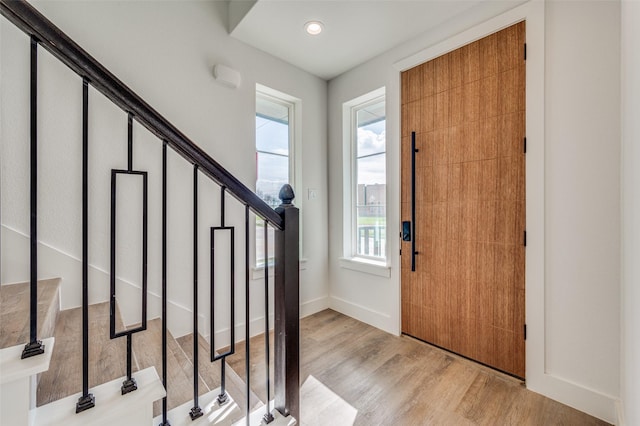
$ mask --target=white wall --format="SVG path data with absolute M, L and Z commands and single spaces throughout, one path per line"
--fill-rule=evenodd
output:
M 620 159 L 620 42 L 620 2 L 548 2 L 546 19 L 547 34 L 546 49 L 546 185 L 545 190 L 546 212 L 546 335 L 549 348 L 546 365 L 548 373 L 610 396 L 618 395 L 619 320 L 620 202 L 619 181 Z
M 530 50 L 545 53 L 536 63 L 544 65 L 544 94 L 528 93 L 528 99 L 542 96 L 545 127 L 527 130 L 542 135 L 544 155 L 534 167 L 543 171 L 537 186 L 528 186 L 528 198 L 539 199 L 540 217 L 534 219 L 542 225 L 527 241 L 542 243 L 540 261 L 533 262 L 528 244 L 527 265 L 536 269 L 527 271 L 527 323 L 541 338 L 529 339 L 527 350 L 527 375 L 529 388 L 611 422 L 615 419 L 615 401 L 619 393 L 620 225 L 620 126 L 620 2 L 571 2 L 549 1 L 544 3 L 542 43 L 529 45 Z M 399 234 L 399 72 L 395 64 L 424 50 L 440 44 L 500 14 L 513 4 L 495 2 L 483 5 L 332 80 L 329 85 L 329 106 L 330 306 L 393 333 L 399 333 L 399 270 L 398 239 L 389 240 L 391 277 L 386 279 L 341 268 L 339 258 L 342 254 L 342 103 L 384 85 L 387 91 L 387 133 L 389 188 L 388 236 Z
M 622 19 L 622 91 L 622 224 L 623 228 L 622 239 L 622 313 L 621 388 L 621 398 L 624 414 L 619 424 L 635 425 L 640 423 L 640 367 L 638 363 L 640 356 L 640 289 L 638 285 L 640 281 L 640 227 L 637 220 L 640 215 L 640 150 L 638 143 L 640 139 L 640 82 L 638 78 L 640 74 L 640 29 L 637 24 L 640 20 L 640 3 L 632 1 L 623 1 L 621 13 Z
M 326 307 L 327 282 L 326 82 L 229 37 L 226 30 L 227 2 L 161 2 L 64 1 L 34 3 L 38 9 L 221 164 L 252 189 L 255 184 L 255 90 L 257 82 L 302 100 L 302 175 L 295 202 L 302 212 L 305 267 L 301 272 L 301 298 L 303 315 Z M 81 254 L 81 80 L 41 49 L 39 55 L 40 114 L 39 237 L 44 248 L 40 276 L 60 275 L 65 279 L 62 298 L 65 308 L 80 304 L 78 272 L 62 265 L 77 265 Z M 28 39 L 2 18 L 2 222 L 3 244 L 2 283 L 27 279 L 26 262 L 8 262 L 9 257 L 23 259 L 28 256 L 23 235 L 28 233 Z M 126 168 L 126 115 L 91 88 L 90 93 L 90 207 L 97 213 L 90 218 L 90 261 L 92 266 L 91 299 L 104 301 L 108 293 L 105 271 L 109 271 L 109 168 Z M 169 157 L 169 286 L 171 329 L 177 336 L 188 332 L 189 314 L 192 304 L 192 167 L 172 152 Z M 160 261 L 161 143 L 139 125 L 134 126 L 134 168 L 149 171 L 149 291 L 160 295 Z M 200 314 L 208 314 L 209 282 L 208 227 L 219 225 L 219 189 L 200 175 L 199 242 Z M 227 197 L 227 225 L 236 225 L 236 285 L 238 326 L 244 323 L 244 207 Z M 118 263 L 119 285 L 131 292 L 139 282 L 139 244 L 132 242 Z M 214 82 L 211 69 L 218 62 L 241 72 L 242 84 L 234 90 Z M 251 281 L 253 333 L 258 333 L 263 316 L 263 281 Z M 220 339 L 227 338 L 228 310 L 223 307 L 217 314 Z M 150 297 L 150 313 L 158 313 L 159 297 Z M 137 230 L 129 223 L 120 222 L 124 236 Z M 316 189 L 317 198 L 306 200 L 307 187 Z M 226 286 L 216 296 L 228 297 Z M 207 320 L 200 331 L 209 334 Z

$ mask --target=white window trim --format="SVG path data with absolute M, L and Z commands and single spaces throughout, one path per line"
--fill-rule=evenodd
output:
M 344 258 L 344 257 L 339 259 L 339 263 L 341 268 L 347 269 L 368 274 L 387 278 L 391 278 L 391 268 L 386 262 L 376 261 L 361 257 Z
M 385 98 L 386 93 L 385 86 L 356 98 L 343 104 L 343 229 L 343 257 L 339 259 L 341 267 L 386 277 L 390 277 L 389 266 L 389 244 L 386 244 L 384 258 L 357 255 L 357 244 L 355 231 L 356 227 L 356 209 L 354 197 L 357 192 L 355 186 L 357 181 L 356 170 L 356 145 L 357 130 L 355 126 L 356 120 L 356 110 L 370 104 L 376 103 Z M 388 195 L 389 185 L 386 185 L 387 199 L 389 199 Z M 388 210 L 386 214 L 388 219 Z
M 294 203 L 300 208 L 302 204 L 302 158 L 301 150 L 302 138 L 302 131 L 301 127 L 302 119 L 302 102 L 300 99 L 258 83 L 256 83 L 255 97 L 261 96 L 273 102 L 286 106 L 289 110 L 289 183 L 292 187 L 296 196 Z M 264 278 L 264 267 L 257 265 L 256 245 L 252 244 L 252 251 L 251 255 L 253 259 L 252 275 L 253 279 Z M 301 214 L 299 219 L 300 225 L 299 237 L 301 265 L 303 262 L 303 228 L 302 224 L 303 218 Z M 255 233 L 257 228 L 254 217 L 253 220 L 253 242 L 257 241 Z M 273 264 L 269 264 L 271 270 L 270 277 L 273 273 Z M 256 107 L 254 103 L 254 118 L 255 116 Z M 254 185 L 257 180 L 257 176 L 255 176 Z M 306 270 L 306 266 L 300 268 Z
M 265 273 L 265 267 L 252 267 L 251 272 L 251 276 L 252 280 L 264 279 Z M 299 261 L 299 270 L 302 271 L 307 269 L 307 265 L 308 259 L 302 259 L 302 257 Z M 275 272 L 274 265 L 269 264 L 269 277 L 275 278 Z

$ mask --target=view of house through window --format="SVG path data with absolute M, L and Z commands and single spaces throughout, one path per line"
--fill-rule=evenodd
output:
M 353 115 L 355 126 L 355 186 L 352 198 L 355 202 L 354 221 L 356 255 L 375 258 L 386 258 L 386 184 L 385 121 L 385 98 L 378 98 L 365 104 L 354 108 Z
M 292 166 L 290 160 L 291 135 L 290 120 L 292 113 L 293 105 L 289 103 L 268 95 L 257 92 L 256 99 L 256 191 L 257 195 L 273 208 L 277 207 L 280 203 L 278 196 L 280 190 L 283 185 L 292 181 Z M 263 267 L 265 263 L 264 242 L 264 222 L 258 217 L 256 223 L 256 267 Z M 273 228 L 269 229 L 269 262 L 273 261 Z

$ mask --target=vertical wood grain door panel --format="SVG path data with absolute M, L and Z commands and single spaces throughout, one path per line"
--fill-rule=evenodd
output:
M 416 271 L 411 271 L 411 241 L 402 242 L 402 332 L 521 378 L 525 375 L 524 307 L 525 155 L 525 68 L 524 47 L 525 23 L 521 22 L 402 73 L 401 210 L 402 221 L 411 221 L 411 133 L 416 133 L 415 183 L 416 187 L 415 211 Z

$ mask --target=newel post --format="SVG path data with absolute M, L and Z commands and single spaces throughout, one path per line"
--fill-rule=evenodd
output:
M 286 184 L 281 189 L 279 195 L 282 204 L 275 210 L 283 218 L 284 230 L 275 230 L 275 282 L 274 287 L 275 309 L 275 358 L 274 362 L 275 372 L 275 408 L 283 415 L 291 415 L 300 423 L 300 413 L 299 392 L 300 384 L 299 371 L 300 361 L 299 310 L 299 209 L 293 205 L 294 193 L 290 185 Z

